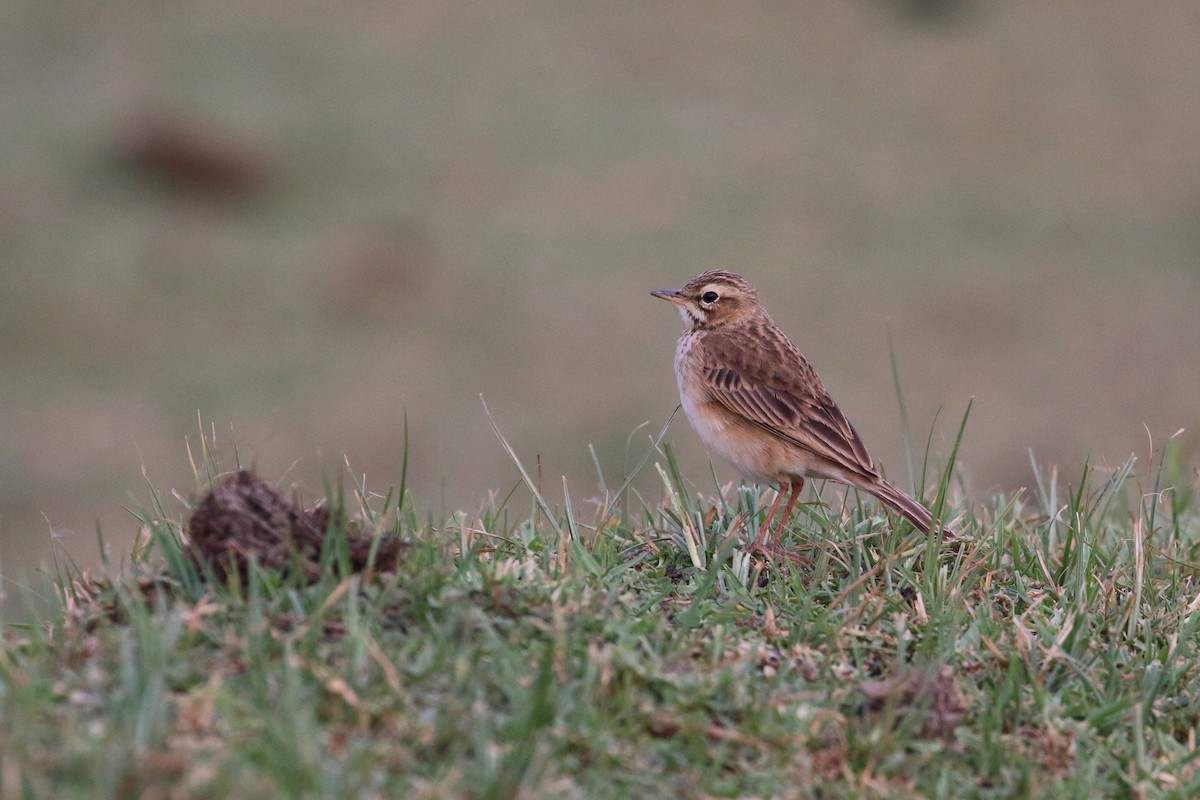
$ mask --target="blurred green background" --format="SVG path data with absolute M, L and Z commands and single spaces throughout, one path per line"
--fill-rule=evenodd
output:
M 427 513 L 475 512 L 493 489 L 505 493 L 517 477 L 486 423 L 480 392 L 513 445 L 531 462 L 538 453 L 549 488 L 565 473 L 577 498 L 597 490 L 589 443 L 615 479 L 631 432 L 639 451 L 677 403 L 670 361 L 680 324 L 674 309 L 647 296 L 710 267 L 732 268 L 758 284 L 774 317 L 804 350 L 891 477 L 907 484 L 906 451 L 887 350 L 892 336 L 918 455 L 929 432 L 942 459 L 969 398 L 976 400 L 960 460 L 974 498 L 1032 483 L 1028 451 L 1076 476 L 1085 459 L 1114 466 L 1194 424 L 1200 407 L 1200 4 L 1113 2 L 558 3 L 544 2 L 101 2 L 11 0 L 0 7 L 0 559 L 6 576 L 45 559 L 53 539 L 83 563 L 94 559 L 97 522 L 113 542 L 127 542 L 136 526 L 122 506 L 145 494 L 143 472 L 159 490 L 195 491 L 185 443 L 197 444 L 198 421 L 265 475 L 319 484 L 348 463 L 378 490 L 398 482 L 408 412 L 412 487 Z M 681 416 L 671 434 L 687 474 L 707 486 L 707 457 Z

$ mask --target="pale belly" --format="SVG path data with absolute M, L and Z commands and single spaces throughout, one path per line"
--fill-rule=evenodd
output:
M 755 482 L 781 484 L 801 478 L 824 478 L 847 482 L 853 482 L 836 466 L 815 457 L 809 452 L 793 443 L 773 435 L 765 429 L 734 416 L 727 410 L 706 398 L 702 388 L 688 385 L 688 378 L 677 372 L 682 407 L 689 421 L 707 448 L 732 465 L 746 478 Z

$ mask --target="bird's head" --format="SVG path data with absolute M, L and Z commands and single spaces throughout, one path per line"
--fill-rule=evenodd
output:
M 698 275 L 678 290 L 655 290 L 650 293 L 654 296 L 677 304 L 685 324 L 689 329 L 700 328 L 718 328 L 736 325 L 763 312 L 756 291 L 742 276 L 722 270 L 710 270 Z

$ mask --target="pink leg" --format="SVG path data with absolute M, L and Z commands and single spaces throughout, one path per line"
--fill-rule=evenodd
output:
M 786 523 L 802 489 L 804 483 L 803 479 L 798 479 L 788 484 L 782 484 L 779 488 L 776 498 L 768 509 L 755 539 L 751 546 L 751 551 L 760 549 L 775 519 L 780 504 L 786 495 L 788 499 L 786 506 L 775 527 L 776 533 L 781 532 L 783 527 Z
M 779 505 L 783 499 L 785 494 L 785 486 L 781 485 L 778 490 L 776 497 L 768 509 L 761 524 L 755 539 L 750 548 L 751 552 L 760 549 L 773 520 Z
M 775 531 L 775 541 L 779 540 L 803 489 L 804 483 L 803 477 L 792 482 L 791 487 L 791 494 L 783 512 L 778 519 Z

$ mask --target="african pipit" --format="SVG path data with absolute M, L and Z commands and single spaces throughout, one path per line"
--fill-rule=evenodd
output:
M 698 275 L 679 290 L 654 290 L 650 294 L 677 304 L 686 327 L 678 342 L 674 363 L 682 405 L 688 418 L 704 443 L 752 481 L 778 484 L 780 490 L 766 514 L 751 549 L 761 549 L 785 495 L 789 498 L 776 523 L 777 534 L 786 524 L 807 478 L 832 479 L 868 492 L 927 534 L 935 522 L 927 508 L 886 481 L 880 474 L 854 428 L 828 394 L 810 363 L 768 316 L 754 288 L 739 275 L 715 269 Z M 954 532 L 943 526 L 944 538 L 952 538 Z

